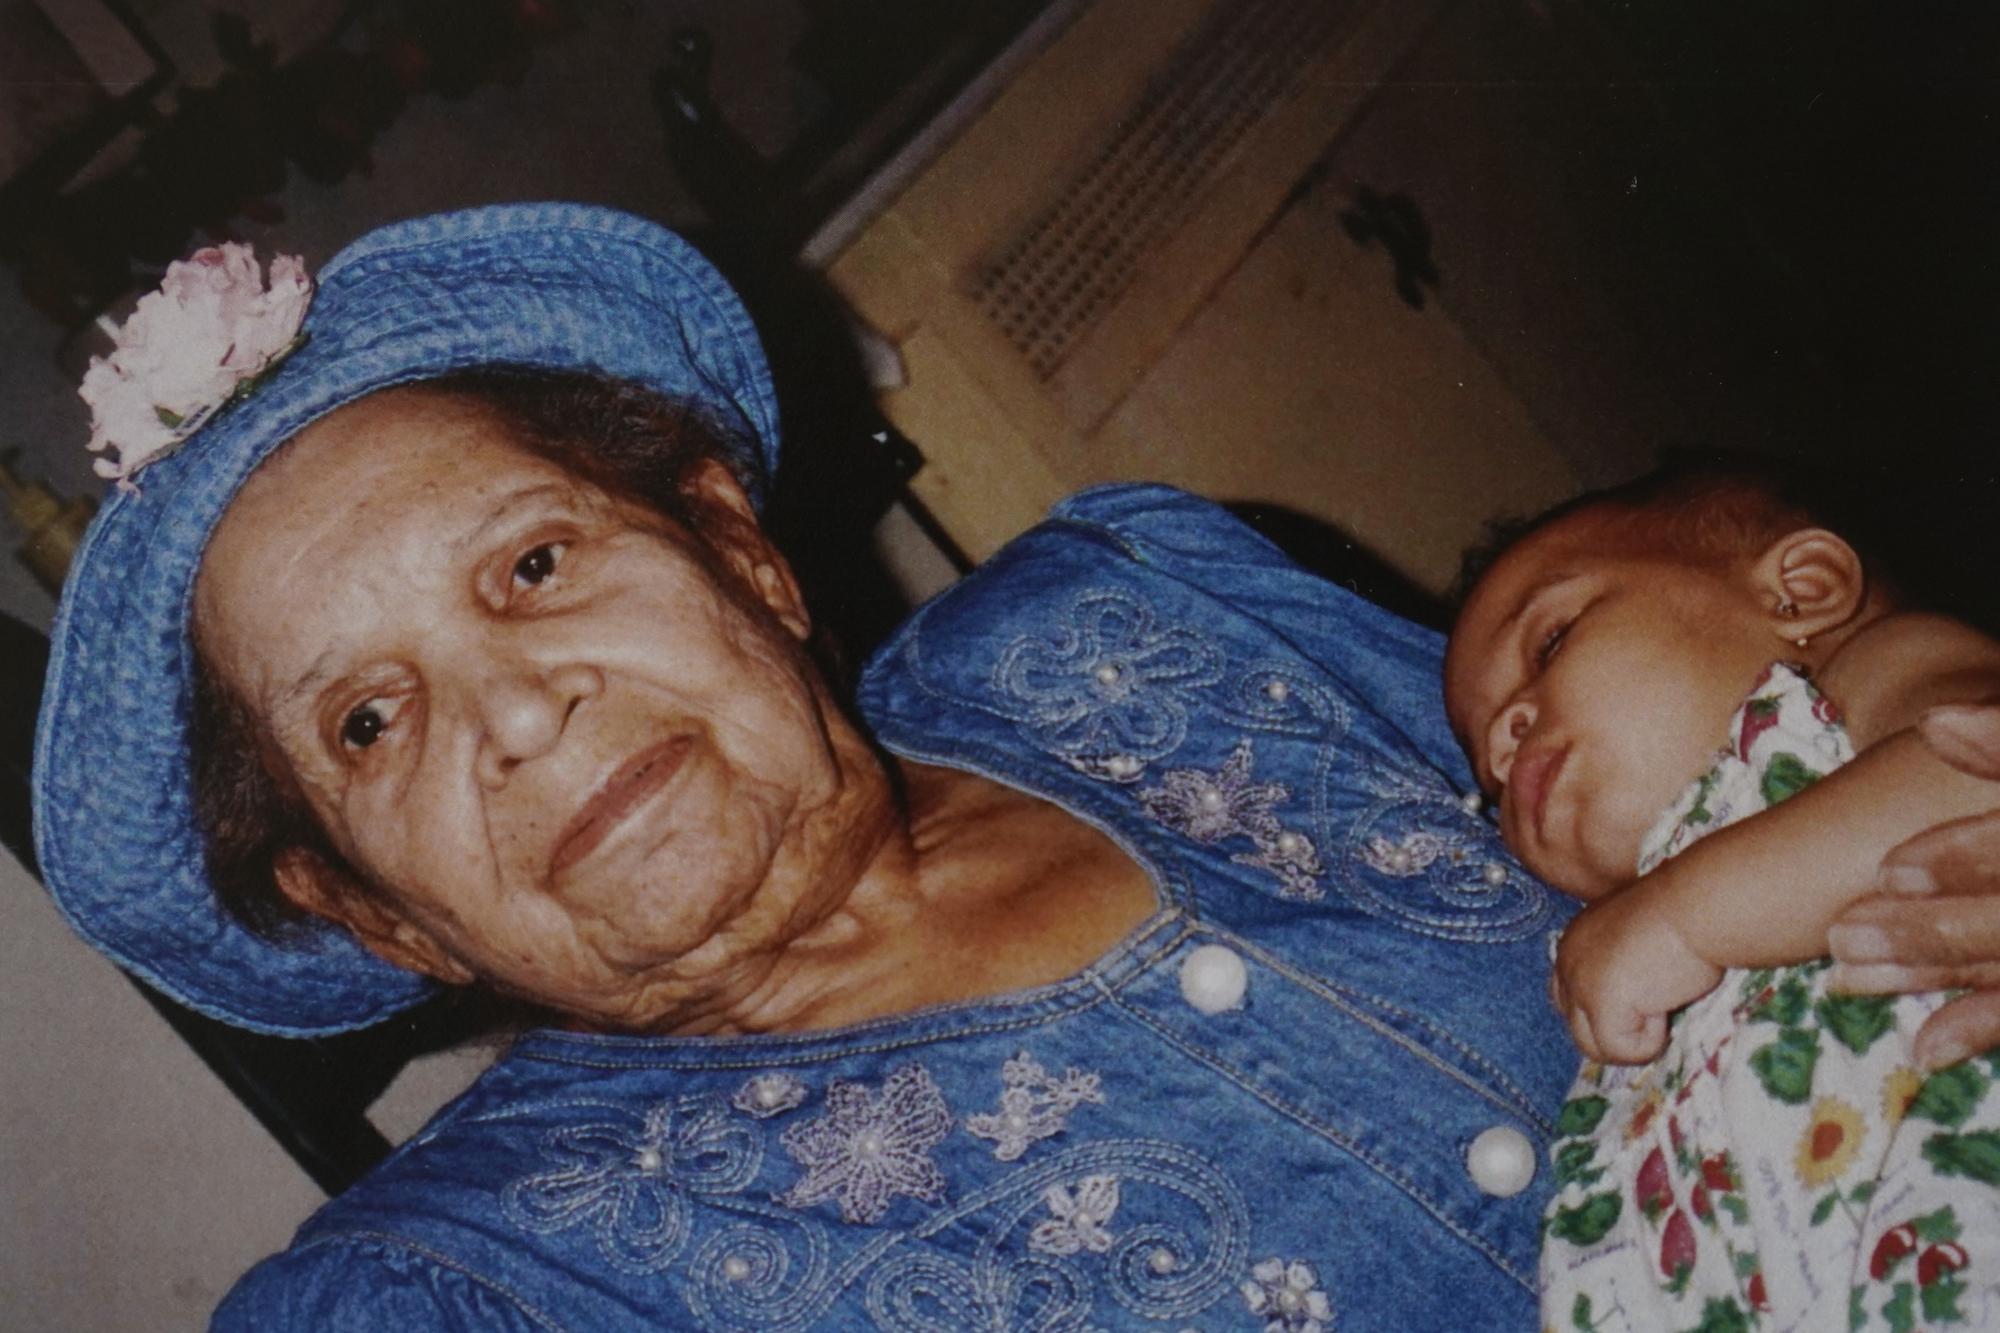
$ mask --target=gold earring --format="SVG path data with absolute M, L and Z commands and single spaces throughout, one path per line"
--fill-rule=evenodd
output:
M 1794 600 L 1784 599 L 1776 606 L 1776 612 L 1782 619 L 1795 620 L 1800 616 L 1800 608 Z M 1804 649 L 1809 645 L 1810 635 L 1799 635 L 1793 641 L 1798 649 Z

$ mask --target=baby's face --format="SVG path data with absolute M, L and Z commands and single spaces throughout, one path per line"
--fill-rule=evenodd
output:
M 1633 880 L 1641 840 L 1662 812 L 1711 762 L 1734 710 L 1779 648 L 1749 571 L 1730 573 L 1644 549 L 1629 540 L 1631 514 L 1587 509 L 1551 524 L 1511 549 L 1475 588 L 1455 626 L 1446 661 L 1447 713 L 1497 811 L 1503 836 L 1524 863 L 1551 884 L 1582 898 L 1594 898 Z

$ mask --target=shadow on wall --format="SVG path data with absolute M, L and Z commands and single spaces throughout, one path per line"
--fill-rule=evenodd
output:
M 693 230 L 687 234 L 737 290 L 757 326 L 776 384 L 783 444 L 782 464 L 764 516 L 765 525 L 795 567 L 814 618 L 831 635 L 836 679 L 844 679 L 911 609 L 873 547 L 875 528 L 922 461 L 920 451 L 890 426 L 876 404 L 845 309 L 819 276 L 747 231 Z

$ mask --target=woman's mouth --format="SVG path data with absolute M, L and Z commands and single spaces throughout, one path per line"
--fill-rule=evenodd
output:
M 682 735 L 648 747 L 631 756 L 596 791 L 574 815 L 557 840 L 551 859 L 551 875 L 558 875 L 596 850 L 647 800 L 672 780 L 691 749 L 692 739 Z
M 1521 817 L 1533 831 L 1538 842 L 1543 839 L 1548 796 L 1569 754 L 1569 746 L 1558 748 L 1541 748 L 1517 757 L 1509 774 L 1508 786 L 1513 790 L 1516 807 Z

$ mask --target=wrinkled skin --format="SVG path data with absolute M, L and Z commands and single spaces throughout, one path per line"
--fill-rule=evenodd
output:
M 700 1034 L 821 1028 L 1055 981 L 1100 955 L 1154 909 L 1153 883 L 1109 838 L 1053 806 L 970 773 L 884 759 L 847 716 L 803 649 L 811 627 L 788 566 L 764 536 L 741 489 L 721 463 L 702 463 L 682 486 L 697 532 L 525 450 L 479 405 L 418 387 L 385 391 L 329 413 L 258 468 L 216 528 L 195 585 L 195 637 L 209 665 L 257 718 L 272 773 L 298 791 L 358 880 L 301 848 L 279 855 L 277 885 L 300 908 L 345 927 L 383 959 L 452 984 L 482 983 L 605 1030 Z

